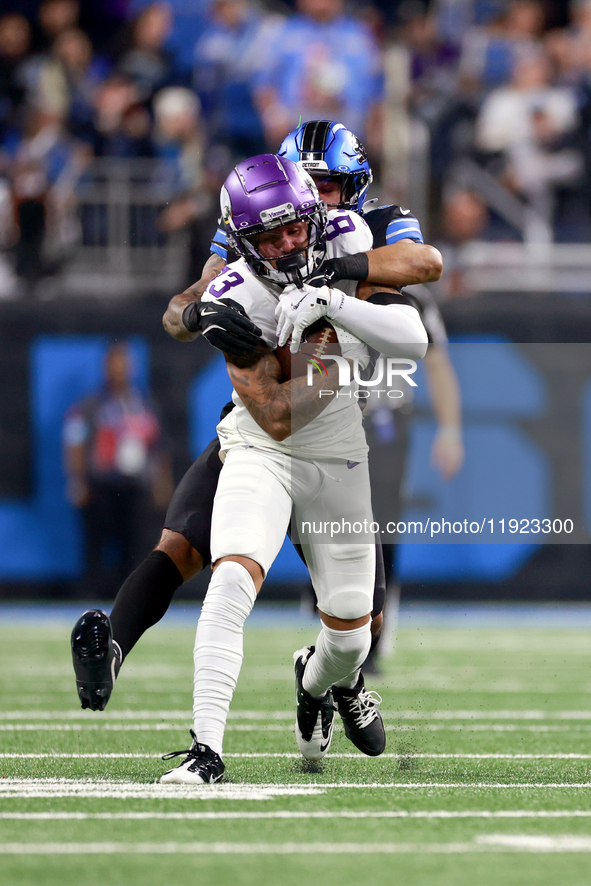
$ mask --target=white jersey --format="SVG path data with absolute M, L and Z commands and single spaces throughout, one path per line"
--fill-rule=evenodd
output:
M 356 396 L 358 385 L 354 382 L 340 390 L 321 413 L 303 428 L 281 442 L 274 440 L 254 420 L 234 390 L 233 397 L 235 407 L 217 426 L 222 454 L 235 445 L 254 445 L 302 458 L 317 459 L 342 459 L 357 461 L 366 459 L 368 449 L 361 421 L 361 413 Z M 284 288 L 254 274 L 243 258 L 225 267 L 223 272 L 210 283 L 201 301 L 212 301 L 224 297 L 231 298 L 242 306 L 248 316 L 262 331 L 262 339 L 274 351 L 277 346 L 277 322 L 274 313 Z M 328 215 L 326 259 L 334 258 L 370 250 L 374 239 L 363 217 L 345 210 L 332 210 Z M 334 285 L 354 298 L 357 281 L 341 281 Z

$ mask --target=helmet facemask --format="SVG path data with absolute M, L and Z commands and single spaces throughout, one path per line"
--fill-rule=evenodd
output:
M 258 248 L 258 241 L 261 233 L 298 221 L 308 222 L 308 237 L 306 246 L 292 252 L 289 256 L 300 255 L 304 258 L 298 270 L 304 282 L 324 262 L 326 250 L 326 210 L 323 203 L 319 202 L 304 213 L 294 211 L 292 217 L 286 220 L 282 218 L 276 223 L 271 222 L 256 226 L 256 230 L 227 231 L 228 241 L 234 250 L 244 258 L 255 274 L 282 286 L 286 286 L 294 281 L 290 273 L 278 270 L 274 265 L 281 256 L 271 259 L 264 256 Z
M 340 197 L 337 205 L 329 204 L 328 209 L 343 209 L 353 211 L 360 211 L 361 206 L 372 179 L 365 172 L 349 173 L 342 172 L 332 173 L 330 172 L 324 176 L 316 172 L 312 175 L 317 186 L 324 182 L 335 182 L 339 185 L 340 191 Z M 301 164 L 305 169 L 305 163 Z

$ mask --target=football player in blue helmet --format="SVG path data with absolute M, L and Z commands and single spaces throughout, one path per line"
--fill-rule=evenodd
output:
M 329 203 L 329 208 L 343 208 L 361 213 L 368 189 L 373 179 L 366 150 L 357 137 L 341 123 L 329 121 L 310 121 L 301 125 L 284 139 L 277 154 L 298 163 L 312 175 L 318 186 L 329 183 L 339 186 L 340 192 L 338 203 Z
M 370 254 L 361 254 L 326 262 L 314 279 L 306 281 L 313 285 L 332 284 L 342 279 L 355 279 L 398 288 L 405 285 L 428 282 L 439 278 L 441 271 L 441 257 L 436 249 L 425 244 L 419 222 L 409 209 L 394 204 L 363 211 L 368 191 L 373 178 L 366 150 L 355 134 L 340 123 L 332 121 L 308 121 L 287 135 L 277 153 L 296 162 L 313 177 L 321 197 L 329 210 L 347 209 L 362 214 L 374 237 L 374 248 Z
M 349 209 L 362 214 L 373 235 L 374 247 L 371 255 L 361 254 L 326 261 L 308 282 L 313 285 L 332 284 L 341 279 L 381 282 L 379 287 L 365 286 L 366 297 L 381 304 L 409 298 L 407 293 L 400 292 L 400 287 L 439 279 L 441 268 L 439 252 L 424 243 L 419 221 L 407 208 L 392 204 L 364 211 L 364 203 L 373 177 L 365 149 L 357 137 L 342 124 L 331 121 L 307 121 L 288 134 L 279 148 L 278 154 L 299 163 L 314 179 L 320 195 L 329 210 Z M 445 479 L 452 478 L 462 465 L 461 414 L 457 380 L 447 353 L 445 328 L 437 305 L 425 286 L 415 289 L 410 297 L 420 313 L 431 343 L 424 365 L 439 426 L 432 450 L 432 459 Z M 376 519 L 381 526 L 398 520 L 402 498 L 401 494 L 408 438 L 408 414 L 403 410 L 366 409 L 364 419 L 370 451 L 370 467 Z M 395 575 L 395 548 L 393 535 L 381 538 L 386 577 Z M 397 288 L 398 294 L 384 291 L 385 283 Z M 379 274 L 386 268 L 388 278 Z

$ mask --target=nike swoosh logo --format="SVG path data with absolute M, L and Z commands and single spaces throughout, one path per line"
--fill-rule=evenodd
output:
M 214 315 L 217 313 L 215 309 L 206 310 L 208 309 L 202 309 L 202 316 L 207 316 Z
M 350 469 L 354 468 L 355 467 L 361 463 L 357 462 L 347 461 L 347 468 Z
M 409 215 L 410 213 L 410 209 L 408 209 L 400 208 L 400 213 L 403 215 Z
M 320 752 L 323 753 L 324 753 L 330 744 L 330 737 L 326 742 L 325 744 L 321 744 L 320 747 Z

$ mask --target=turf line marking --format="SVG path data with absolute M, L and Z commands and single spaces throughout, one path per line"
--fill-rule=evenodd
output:
M 502 725 L 496 724 L 474 724 L 468 723 L 460 725 L 454 725 L 450 723 L 444 724 L 427 724 L 399 725 L 395 726 L 385 725 L 385 730 L 395 732 L 416 732 L 420 731 L 429 732 L 491 732 L 495 733 L 510 732 L 539 732 L 543 733 L 556 732 L 591 732 L 591 726 L 587 725 L 524 725 L 508 724 Z
M 94 719 L 98 721 L 111 720 L 180 720 L 185 721 L 190 720 L 190 712 L 186 710 L 169 710 L 163 711 L 133 710 L 94 712 L 78 710 L 24 712 L 26 711 L 0 711 L 0 721 L 13 720 L 85 720 Z M 228 719 L 249 720 L 293 720 L 295 715 L 292 711 L 230 711 Z
M 120 784 L 94 784 L 46 785 L 42 788 L 34 784 L 13 788 L 5 787 L 4 780 L 0 784 L 0 798 L 12 799 L 51 798 L 61 798 L 68 797 L 102 799 L 160 799 L 167 798 L 201 800 L 241 800 L 258 801 L 271 799 L 280 796 L 316 796 L 327 793 L 323 786 L 309 785 L 269 785 L 265 786 L 237 784 L 215 785 L 211 791 L 209 786 L 205 786 L 205 790 L 196 790 L 182 786 L 164 786 L 157 784 L 146 785 Z
M 399 754 L 382 755 L 394 758 L 407 757 L 425 759 L 478 759 L 531 760 L 556 759 L 580 759 L 582 760 L 591 759 L 591 754 L 569 753 L 554 753 L 538 754 L 516 753 L 512 754 L 506 753 L 436 753 L 432 754 L 422 753 L 410 753 L 407 755 L 401 753 Z M 342 756 L 359 756 L 351 754 Z
M 301 784 L 237 784 L 227 783 L 220 785 L 188 786 L 162 785 L 156 783 L 144 784 L 129 782 L 69 780 L 65 779 L 40 779 L 34 780 L 8 778 L 0 780 L 0 799 L 61 798 L 69 797 L 103 799 L 157 799 L 222 800 L 227 799 L 262 800 L 281 795 L 314 795 L 330 789 L 341 789 L 366 790 L 370 789 L 391 790 L 444 789 L 448 790 L 471 789 L 574 789 L 591 788 L 591 782 L 580 783 L 498 782 L 438 782 L 334 783 Z
M 384 719 L 397 720 L 440 720 L 444 721 L 465 720 L 485 721 L 492 720 L 591 720 L 591 710 L 581 711 L 537 711 L 533 710 L 474 711 L 458 710 L 436 711 L 408 711 L 383 712 Z M 0 721 L 15 720 L 88 720 L 96 716 L 98 720 L 179 720 L 188 721 L 189 711 L 152 711 L 142 710 L 106 711 L 96 715 L 90 712 L 65 710 L 66 711 L 0 711 Z M 237 711 L 230 711 L 229 720 L 293 720 L 294 714 L 289 711 Z
M 549 760 L 591 760 L 591 754 L 575 753 L 548 753 L 544 754 L 502 753 L 403 753 L 385 753 L 380 756 L 380 760 L 391 759 L 431 759 L 515 760 L 526 761 Z M 0 759 L 162 759 L 161 754 L 135 753 L 68 753 L 50 752 L 28 753 L 0 753 Z M 276 753 L 261 752 L 225 754 L 225 758 L 244 759 L 301 759 L 301 754 L 294 752 Z M 326 759 L 342 759 L 367 760 L 366 755 L 359 753 L 332 753 Z
M 167 731 L 186 732 L 187 726 L 183 723 L 98 723 L 49 724 L 37 723 L 0 723 L 0 732 L 83 732 L 87 731 L 124 732 L 140 732 Z M 398 733 L 407 731 L 414 732 L 420 731 L 433 732 L 491 732 L 496 733 L 511 732 L 591 732 L 591 725 L 525 725 L 471 724 L 454 725 L 450 723 L 432 725 L 434 724 L 416 724 L 410 725 L 385 725 L 385 731 Z M 258 724 L 230 724 L 226 726 L 226 732 L 278 732 L 293 733 L 293 726 L 262 722 Z
M 187 725 L 178 723 L 122 724 L 98 723 L 72 724 L 26 724 L 21 723 L 17 724 L 0 724 L 0 732 L 15 732 L 40 731 L 53 732 L 86 731 L 141 732 L 164 731 L 187 731 Z M 259 724 L 231 724 L 226 727 L 226 732 L 258 732 L 262 731 L 293 732 L 293 726 L 264 722 Z
M 591 852 L 591 837 L 575 835 L 544 835 L 492 834 L 479 836 L 475 841 L 482 846 L 488 846 L 501 847 L 520 851 L 541 852 Z
M 565 835 L 559 837 L 518 835 L 490 835 L 472 842 L 440 843 L 277 843 L 249 843 L 207 842 L 125 843 L 108 842 L 100 843 L 10 843 L 0 844 L 0 854 L 11 855 L 169 854 L 225 854 L 270 855 L 352 854 L 359 855 L 423 853 L 444 854 L 488 852 L 586 852 L 591 852 L 591 838 Z
M 160 812 L 100 813 L 74 812 L 38 812 L 22 813 L 0 812 L 0 820 L 31 821 L 74 820 L 194 820 L 202 821 L 217 820 L 351 819 L 539 819 L 591 818 L 591 810 L 564 810 L 556 811 L 534 810 L 520 810 L 492 811 L 482 810 L 450 811 L 446 810 L 434 811 L 413 811 L 397 810 L 375 811 L 310 811 L 279 810 L 272 812 Z

